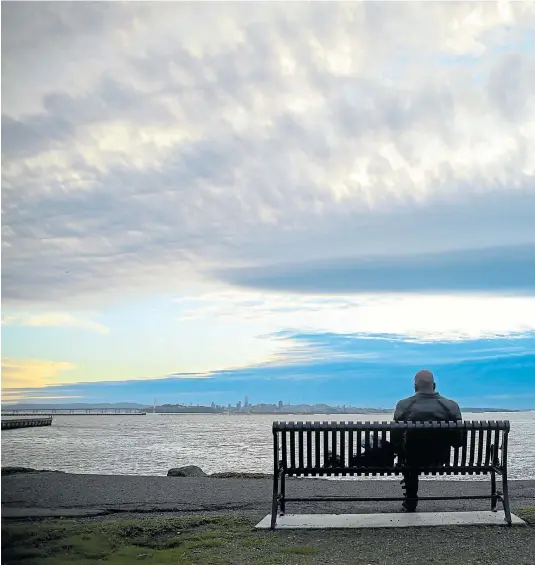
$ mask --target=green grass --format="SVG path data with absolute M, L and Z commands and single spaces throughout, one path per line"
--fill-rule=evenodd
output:
M 517 515 L 525 521 L 528 525 L 535 526 L 535 506 L 531 506 L 533 507 L 526 507 L 521 509 L 516 512 Z
M 297 555 L 314 555 L 318 553 L 318 551 L 316 548 L 309 546 L 297 546 L 293 547 L 289 547 L 280 549 L 283 553 Z
M 284 563 L 287 555 L 298 556 L 298 563 L 306 563 L 306 559 L 299 557 L 318 553 L 317 549 L 306 546 L 285 547 L 272 533 L 257 531 L 247 519 L 232 517 L 169 517 L 171 518 L 146 519 L 124 522 L 113 520 L 89 523 L 81 523 L 65 520 L 57 520 L 32 523 L 5 523 L 2 527 L 2 561 L 7 564 L 38 565 L 60 565 L 74 562 L 84 565 L 98 562 L 113 565 L 127 565 L 135 562 L 157 564 L 190 565 L 217 565 L 241 563 L 262 565 Z
M 526 528 L 473 529 L 453 528 L 448 531 L 447 541 L 442 533 L 414 528 L 401 531 L 394 529 L 379 532 L 371 530 L 347 531 L 284 531 L 276 532 L 256 530 L 252 522 L 244 518 L 227 516 L 146 518 L 124 521 L 114 519 L 85 523 L 67 520 L 49 520 L 26 523 L 4 522 L 2 526 L 2 563 L 8 565 L 62 565 L 74 563 L 82 565 L 130 565 L 134 563 L 157 565 L 313 565 L 325 563 L 355 565 L 395 565 L 403 561 L 410 546 L 412 563 L 430 565 L 468 565 L 495 563 L 498 555 L 502 564 L 519 563 L 517 547 L 526 547 L 526 555 L 535 552 L 535 506 L 514 511 L 530 525 Z M 483 539 L 481 547 L 484 552 L 474 550 L 474 539 Z M 383 554 L 381 548 L 397 547 L 396 551 Z M 438 543 L 442 548 L 437 552 L 435 547 Z

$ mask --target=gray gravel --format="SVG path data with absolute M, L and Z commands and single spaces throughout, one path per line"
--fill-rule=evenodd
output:
M 481 527 L 471 526 L 464 528 L 460 527 L 440 528 L 412 528 L 372 530 L 317 530 L 266 532 L 266 536 L 275 535 L 280 544 L 288 546 L 308 546 L 318 549 L 317 555 L 308 555 L 302 560 L 291 560 L 287 557 L 270 563 L 284 565 L 296 564 L 311 565 L 535 565 L 535 539 L 532 528 Z M 242 565 L 241 561 L 235 560 L 234 565 Z
M 232 479 L 81 475 L 51 473 L 5 475 L 2 479 L 2 517 L 23 518 L 25 514 L 34 518 L 40 515 L 57 516 L 65 514 L 78 521 L 122 520 L 132 517 L 147 519 L 160 515 L 199 514 L 237 514 L 248 517 L 252 526 L 270 512 L 271 481 L 264 479 Z M 414 565 L 535 565 L 535 539 L 533 528 L 479 527 L 465 528 L 414 528 L 371 530 L 256 531 L 256 536 L 268 544 L 252 548 L 261 558 L 259 562 L 280 565 L 395 565 L 406 563 Z M 398 496 L 401 491 L 398 481 L 339 481 L 294 479 L 288 482 L 287 495 L 343 495 Z M 387 503 L 335 503 L 287 505 L 290 512 L 390 512 L 399 510 L 399 502 Z M 489 481 L 422 481 L 421 495 L 485 494 L 489 492 Z M 513 510 L 528 506 L 535 506 L 535 480 L 511 481 L 511 499 Z M 430 501 L 421 503 L 418 511 L 489 509 L 488 501 Z M 314 552 L 303 556 L 289 553 L 278 556 L 266 552 L 275 535 L 277 547 L 290 549 L 308 547 Z M 234 565 L 250 565 L 250 554 L 241 549 L 231 556 Z M 118 513 L 95 516 L 99 510 Z M 85 516 L 81 509 L 89 510 L 92 515 Z
M 185 513 L 241 514 L 259 520 L 270 512 L 272 487 L 271 481 L 266 479 L 241 479 L 198 477 L 194 478 L 82 475 L 47 472 L 43 473 L 10 475 L 2 477 L 2 509 L 16 513 L 16 509 L 101 509 L 114 512 L 162 512 Z M 402 491 L 398 481 L 359 480 L 351 481 L 333 481 L 317 479 L 292 479 L 287 482 L 287 496 L 314 496 L 318 495 L 359 496 L 400 496 Z M 315 512 L 336 513 L 397 512 L 401 506 L 399 502 L 372 503 L 330 502 L 326 503 L 301 503 L 287 504 L 287 512 L 311 513 Z M 490 481 L 437 481 L 421 481 L 420 495 L 488 494 L 490 490 Z M 490 501 L 463 501 L 422 501 L 418 511 L 489 510 Z M 510 492 L 512 509 L 535 505 L 535 480 L 523 480 L 510 482 Z

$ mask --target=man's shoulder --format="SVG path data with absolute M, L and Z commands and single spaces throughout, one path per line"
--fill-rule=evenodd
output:
M 438 395 L 438 398 L 443 402 L 452 406 L 459 408 L 459 407 L 458 403 L 454 400 L 443 396 L 442 395 Z
M 417 399 L 417 395 L 416 394 L 409 397 L 404 398 L 398 401 L 396 407 L 399 408 L 409 405 Z

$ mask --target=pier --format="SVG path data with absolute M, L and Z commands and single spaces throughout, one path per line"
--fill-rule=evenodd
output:
M 43 417 L 39 418 L 21 418 L 5 420 L 1 420 L 1 430 L 21 428 L 34 427 L 51 426 L 52 422 L 52 417 Z
M 100 416 L 127 415 L 146 415 L 146 411 L 138 409 L 106 409 L 108 408 L 98 409 L 93 408 L 91 409 L 54 409 L 30 410 L 26 409 L 6 410 L 2 410 L 2 416 L 81 416 L 96 415 Z

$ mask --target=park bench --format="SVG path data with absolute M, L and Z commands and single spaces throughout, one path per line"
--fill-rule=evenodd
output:
M 357 476 L 384 476 L 401 475 L 405 472 L 412 471 L 427 475 L 490 475 L 490 495 L 440 496 L 421 496 L 417 500 L 478 499 L 491 499 L 491 511 L 496 511 L 497 501 L 502 503 L 508 525 L 512 524 L 508 493 L 507 472 L 507 450 L 510 421 L 458 421 L 451 422 L 273 422 L 273 446 L 274 460 L 271 529 L 275 528 L 278 513 L 284 515 L 287 502 L 374 501 L 403 501 L 404 497 L 358 497 L 326 496 L 292 498 L 286 497 L 286 477 Z M 360 454 L 364 446 L 391 445 L 391 433 L 398 437 L 402 435 L 407 439 L 423 433 L 439 440 L 456 433 L 458 447 L 449 447 L 449 458 L 445 464 L 439 466 L 427 465 L 409 466 L 401 453 L 391 465 L 368 464 L 355 458 L 355 454 Z M 496 489 L 496 475 L 501 475 L 502 491 Z

